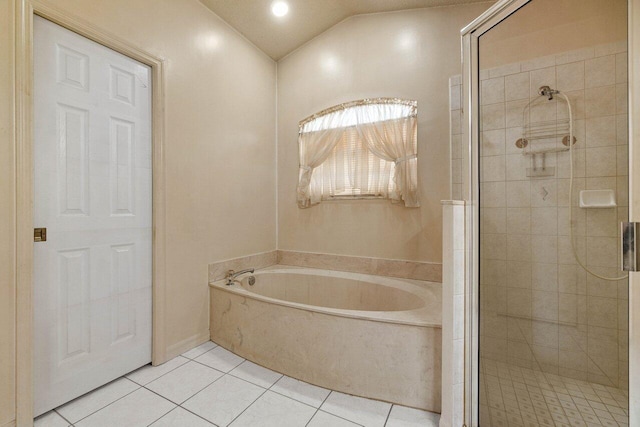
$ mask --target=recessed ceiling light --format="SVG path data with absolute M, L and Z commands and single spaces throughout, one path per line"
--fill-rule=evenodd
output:
M 273 14 L 278 17 L 282 17 L 286 15 L 288 13 L 289 7 L 287 3 L 283 1 L 274 1 L 276 2 L 272 3 L 271 8 Z

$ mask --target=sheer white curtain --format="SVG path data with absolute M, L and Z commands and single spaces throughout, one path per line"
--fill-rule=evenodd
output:
M 417 146 L 417 120 L 415 105 L 408 115 L 396 118 L 401 112 L 406 111 L 406 105 L 386 104 L 376 104 L 363 108 L 356 109 L 358 124 L 357 128 L 363 142 L 372 153 L 382 159 L 395 162 L 395 171 L 393 179 L 395 184 L 396 192 L 390 195 L 391 200 L 398 203 L 402 201 L 406 207 L 418 207 Z M 373 120 L 378 117 L 389 118 L 381 120 Z
M 297 203 L 300 208 L 307 208 L 312 205 L 320 202 L 322 195 L 319 191 L 311 191 L 310 183 L 314 169 L 324 162 L 329 156 L 336 145 L 340 140 L 344 130 L 339 128 L 326 129 L 310 132 L 299 135 L 299 155 L 300 159 L 299 172 L 299 179 L 297 191 Z
M 415 101 L 380 98 L 380 99 L 357 101 L 336 106 L 303 120 L 300 124 L 299 144 L 300 164 L 297 200 L 299 208 L 307 208 L 323 200 L 338 197 L 377 197 L 388 198 L 393 202 L 403 202 L 406 207 L 419 207 L 417 196 L 417 107 Z

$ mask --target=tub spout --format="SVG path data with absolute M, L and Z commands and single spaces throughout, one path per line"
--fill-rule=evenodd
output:
M 253 268 L 248 268 L 250 269 L 246 269 L 235 272 L 234 270 L 228 270 L 226 275 L 225 278 L 227 281 L 226 285 L 229 286 L 233 284 L 234 282 L 238 282 L 237 277 L 243 274 L 250 273 L 254 273 L 255 269 Z

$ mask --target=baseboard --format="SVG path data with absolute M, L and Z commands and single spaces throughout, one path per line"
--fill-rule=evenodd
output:
M 13 420 L 9 422 L 5 424 L 4 424 L 1 426 L 0 427 L 16 427 L 16 422 L 17 421 Z
M 183 340 L 168 347 L 166 353 L 167 358 L 166 361 L 168 361 L 180 355 L 205 342 L 210 340 L 210 334 L 208 329 L 199 333 Z

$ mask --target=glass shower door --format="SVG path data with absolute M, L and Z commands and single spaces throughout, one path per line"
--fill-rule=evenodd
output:
M 628 277 L 620 270 L 619 223 L 628 219 L 628 153 L 626 0 L 603 2 L 595 0 L 533 0 L 480 37 L 480 133 L 479 137 L 480 229 L 479 300 L 480 310 L 479 349 L 479 425 L 628 425 Z

